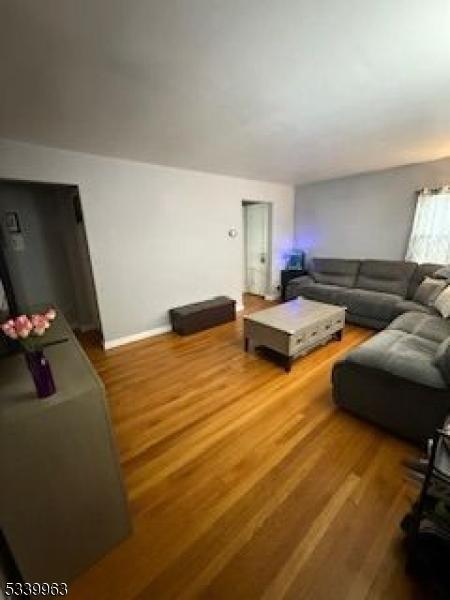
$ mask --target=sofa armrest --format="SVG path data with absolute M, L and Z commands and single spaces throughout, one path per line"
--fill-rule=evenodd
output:
M 304 275 L 292 279 L 288 282 L 288 286 L 295 283 L 299 285 L 302 285 L 314 283 L 314 279 L 309 275 Z
M 433 435 L 437 428 L 441 426 L 450 410 L 450 400 L 447 389 L 432 388 L 394 375 L 380 369 L 352 362 L 345 359 L 334 363 L 332 375 L 332 394 L 335 404 L 341 408 L 387 429 L 414 442 L 422 444 Z
M 286 300 L 291 300 L 298 297 L 302 289 L 309 286 L 315 282 L 312 277 L 308 275 L 304 275 L 296 278 L 291 279 L 288 283 L 286 287 L 286 292 L 285 296 Z

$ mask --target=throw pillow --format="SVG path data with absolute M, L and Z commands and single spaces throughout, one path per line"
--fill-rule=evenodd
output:
M 434 273 L 434 277 L 442 279 L 450 280 L 450 264 L 439 269 Z
M 450 286 L 447 286 L 441 293 L 436 300 L 434 306 L 444 318 L 450 317 Z
M 450 385 L 450 337 L 447 337 L 438 347 L 435 357 L 434 363 L 438 368 L 447 384 Z
M 413 300 L 423 305 L 428 306 L 433 306 L 440 293 L 445 289 L 448 284 L 447 280 L 441 279 L 435 279 L 430 277 L 426 277 L 419 286 L 416 291 L 414 295 Z

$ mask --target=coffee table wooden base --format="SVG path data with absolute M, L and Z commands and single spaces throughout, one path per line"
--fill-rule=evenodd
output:
M 255 346 L 254 351 L 262 351 L 266 357 L 274 359 L 274 362 L 279 362 L 287 373 L 291 372 L 292 365 L 295 359 L 294 357 L 290 357 L 285 355 L 266 346 Z M 250 342 L 249 338 L 244 338 L 244 346 L 245 352 L 250 352 Z

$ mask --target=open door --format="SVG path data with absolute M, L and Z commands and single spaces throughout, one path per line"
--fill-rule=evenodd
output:
M 256 203 L 246 202 L 243 205 L 244 217 L 244 259 L 245 263 L 244 270 L 244 288 L 245 292 L 262 296 L 266 295 L 268 288 L 269 260 L 269 205 L 266 203 Z

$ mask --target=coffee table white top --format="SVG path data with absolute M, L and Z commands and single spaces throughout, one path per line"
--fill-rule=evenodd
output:
M 345 307 L 328 304 L 309 300 L 302 298 L 296 298 L 296 299 L 256 312 L 244 317 L 245 319 L 266 325 L 266 326 L 293 334 L 301 328 L 312 325 L 326 318 L 340 315 Z

